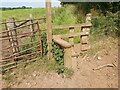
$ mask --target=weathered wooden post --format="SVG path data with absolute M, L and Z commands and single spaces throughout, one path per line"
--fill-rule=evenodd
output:
M 88 44 L 89 37 L 90 31 L 90 26 L 86 27 L 87 26 L 83 27 L 82 28 L 82 32 L 85 32 L 87 34 L 85 35 L 81 35 L 81 50 L 84 51 L 88 50 L 90 48 Z M 91 14 L 87 14 L 86 17 L 86 24 L 91 24 Z
M 64 48 L 64 66 L 68 68 L 72 68 L 72 56 L 71 58 L 72 54 L 72 48 L 71 47 L 68 47 Z
M 69 37 L 69 43 L 74 44 L 74 37 L 72 36 L 73 37 Z M 70 34 L 74 33 L 74 27 L 69 27 Z
M 34 30 L 35 32 L 34 28 L 34 24 L 32 23 L 34 23 L 33 19 L 34 19 L 32 14 L 29 15 L 30 19 L 30 24 L 32 25 L 29 26 L 32 33 L 32 37 L 31 40 L 32 42 L 35 41 L 35 34 Z
M 37 23 L 37 28 L 39 32 L 40 44 L 40 55 L 42 58 L 42 43 L 41 34 L 41 30 L 39 26 L 39 23 Z
M 72 36 L 70 37 L 69 38 L 69 42 L 72 46 L 69 48 L 63 50 L 67 53 L 69 53 L 67 55 L 69 55 L 69 56 L 68 60 L 69 58 L 71 62 L 68 64 L 72 66 L 70 67 L 75 70 L 77 69 L 77 57 L 74 55 L 76 54 L 74 50 L 74 37 Z M 73 34 L 74 32 L 74 27 L 69 27 L 70 34 Z M 64 54 L 66 55 L 65 53 Z M 65 55 L 65 57 L 66 57 L 66 56 Z
M 12 48 L 13 53 L 15 53 L 19 52 L 18 42 L 17 37 L 17 32 L 15 28 L 16 27 L 14 18 L 10 18 L 6 21 L 8 22 L 10 22 L 6 24 L 6 25 L 7 30 L 9 30 L 7 34 L 9 37 L 10 38 L 9 41 Z
M 47 36 L 48 50 L 48 59 L 52 60 L 50 59 L 52 59 L 52 54 L 51 52 L 52 48 L 52 44 L 51 46 L 52 42 L 52 11 L 51 4 L 51 0 L 46 0 L 46 17 L 47 31 Z
M 31 32 L 35 32 L 34 31 L 34 27 L 33 22 L 34 24 L 33 19 L 33 15 L 32 14 L 28 15 L 30 16 L 30 25 L 31 23 L 30 28 Z M 33 33 L 33 34 L 34 34 L 35 33 Z

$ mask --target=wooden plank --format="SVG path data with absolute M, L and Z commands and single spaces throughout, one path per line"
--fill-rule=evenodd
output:
M 47 37 L 48 51 L 48 59 L 52 60 L 50 59 L 52 59 L 52 52 L 51 54 L 52 46 L 52 11 L 51 4 L 51 0 L 46 0 L 46 17 L 47 31 Z
M 72 46 L 71 44 L 64 40 L 60 38 L 53 38 L 54 42 L 55 42 L 61 46 L 65 48 L 68 48 Z
M 73 27 L 76 28 L 87 27 L 91 27 L 92 26 L 91 22 L 90 24 L 83 23 L 85 24 L 79 24 L 67 25 L 62 25 L 54 26 L 51 28 L 56 29 L 60 29 L 73 28 Z
M 80 32 L 78 33 L 73 33 L 69 34 L 57 35 L 53 35 L 53 38 L 57 37 L 64 38 L 69 37 L 82 36 L 88 36 L 90 34 L 87 32 Z

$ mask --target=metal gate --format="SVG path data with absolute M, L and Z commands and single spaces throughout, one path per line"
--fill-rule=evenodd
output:
M 27 20 L 15 21 L 14 18 L 9 18 L 11 19 L 8 19 L 6 23 L 3 24 L 5 24 L 5 28 L 6 30 L 0 32 L 0 42 L 2 43 L 2 47 L 0 51 L 2 55 L 0 62 L 1 64 L 1 71 L 4 71 L 9 70 L 13 68 L 17 67 L 18 64 L 23 61 L 29 62 L 38 60 L 38 58 L 42 57 L 42 48 L 41 31 L 39 25 L 39 23 L 37 22 L 33 22 L 33 20 L 31 19 Z M 3 25 L 2 23 L 1 25 Z

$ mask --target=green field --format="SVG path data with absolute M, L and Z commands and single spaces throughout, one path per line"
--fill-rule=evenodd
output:
M 29 15 L 32 14 L 34 18 L 38 18 L 45 17 L 46 16 L 46 12 L 45 8 L 33 8 L 31 9 L 16 9 L 12 10 L 0 11 L 1 14 L 2 12 L 2 21 L 4 21 L 8 18 L 14 17 L 16 20 L 20 20 L 29 18 Z M 67 7 L 68 8 L 65 7 L 63 8 L 52 8 L 52 17 L 54 22 L 52 23 L 55 24 L 59 25 L 58 24 L 60 25 L 61 24 L 72 24 L 76 23 L 76 18 L 74 14 L 73 12 L 72 14 L 72 10 Z
M 2 21 L 5 22 L 6 20 L 6 19 L 14 17 L 16 21 L 17 20 L 21 20 L 28 19 L 30 15 L 31 14 L 32 14 L 34 18 L 39 18 L 46 17 L 46 9 L 44 8 L 34 8 L 32 9 L 16 9 L 12 10 L 0 11 L 1 14 L 2 12 Z M 60 25 L 71 24 L 75 24 L 77 23 L 76 16 L 73 12 L 73 9 L 70 7 L 63 7 L 59 8 L 52 8 L 52 17 L 53 25 Z M 53 30 L 53 34 L 61 34 L 66 33 L 70 30 L 66 29 L 68 30 L 59 30 L 59 33 L 58 30 Z M 1 29 L 4 30 L 4 28 Z
M 4 21 L 8 18 L 14 17 L 16 20 L 20 20 L 29 18 L 30 13 L 31 14 L 35 17 L 33 18 L 44 17 L 45 17 L 45 9 L 43 8 L 34 8 L 32 9 L 18 9 L 12 10 L 0 11 L 1 13 L 2 11 L 2 21 Z

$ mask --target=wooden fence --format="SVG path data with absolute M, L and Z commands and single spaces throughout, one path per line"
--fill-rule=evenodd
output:
M 41 32 L 41 28 L 39 27 L 40 23 L 39 21 L 45 21 L 45 18 L 32 19 L 34 18 L 23 20 L 16 20 L 13 18 L 8 18 L 6 22 L 2 23 L 0 23 L 0 25 L 4 26 L 6 27 L 2 27 L 6 29 L 7 30 L 2 30 L 0 33 L 0 42 L 2 42 L 2 49 L 0 51 L 2 55 L 0 62 L 2 65 L 0 67 L 2 72 L 3 71 L 9 70 L 16 67 L 17 67 L 17 66 L 21 61 L 25 61 L 29 62 L 37 60 L 40 57 L 42 57 L 42 47 Z
M 79 56 L 81 51 L 85 51 L 89 49 L 90 48 L 88 44 L 89 43 L 90 27 L 92 26 L 91 21 L 91 14 L 87 14 L 86 18 L 86 22 L 83 24 L 67 25 L 65 25 L 53 26 L 52 29 L 62 29 L 60 30 L 68 28 L 69 30 L 69 34 L 57 35 L 53 35 L 53 38 L 54 42 L 55 42 L 64 48 L 64 66 L 69 68 L 73 68 L 75 71 L 77 67 L 77 58 L 75 57 Z M 79 53 L 75 53 L 74 48 L 74 44 L 75 46 L 74 42 L 74 38 L 75 36 L 79 36 L 80 38 L 80 46 L 79 44 L 80 50 L 79 50 L 80 52 Z M 75 33 L 74 30 L 75 32 L 75 28 L 79 28 L 80 29 L 79 32 Z M 69 38 L 69 41 L 68 42 L 64 40 L 63 39 L 63 38 L 67 38 L 65 37 Z
M 75 53 L 74 50 L 74 37 L 79 36 L 80 38 L 80 53 L 81 51 L 85 51 L 89 48 L 88 43 L 90 31 L 90 27 L 92 26 L 91 21 L 91 14 L 87 14 L 86 18 L 86 22 L 82 24 L 63 25 L 53 26 L 50 24 L 51 20 L 48 20 L 51 18 L 42 18 L 34 19 L 31 14 L 30 17 L 30 19 L 22 20 L 15 20 L 14 18 L 6 19 L 8 20 L 4 23 L 0 23 L 0 25 L 4 25 L 6 30 L 0 32 L 0 41 L 2 41 L 2 50 L 0 50 L 2 54 L 2 59 L 1 57 L 0 63 L 2 63 L 1 67 L 3 72 L 4 71 L 5 71 L 13 68 L 17 66 L 19 62 L 24 61 L 30 62 L 33 61 L 37 60 L 41 55 L 42 58 L 42 44 L 41 35 L 42 37 L 41 31 L 47 31 L 48 51 L 48 57 L 49 59 L 53 57 L 50 56 L 52 56 L 50 50 L 52 49 L 51 44 L 51 39 L 52 38 L 54 41 L 55 42 L 61 46 L 64 47 L 64 66 L 69 68 L 73 68 L 76 69 L 76 62 L 77 64 L 76 56 L 78 56 L 81 54 L 79 53 Z M 55 29 L 55 30 L 59 29 L 63 30 L 67 28 L 68 30 L 69 28 L 69 32 L 68 34 L 58 35 L 52 35 L 52 33 L 51 31 Z M 47 22 L 44 30 L 39 27 L 40 24 L 42 24 L 38 21 L 45 21 Z M 75 32 L 75 28 L 79 28 L 80 30 L 77 32 Z M 65 38 L 69 38 L 69 41 L 66 41 L 62 39 Z M 47 12 L 48 14 L 48 11 Z

